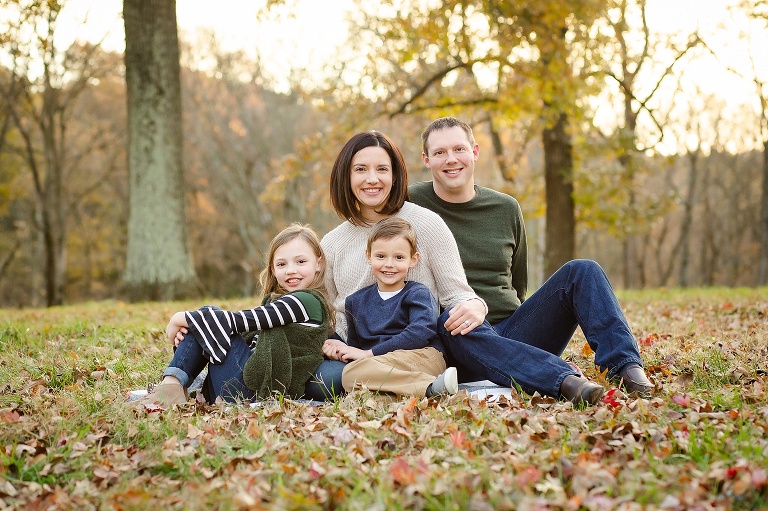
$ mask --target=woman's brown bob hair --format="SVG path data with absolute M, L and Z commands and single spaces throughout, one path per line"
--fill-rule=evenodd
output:
M 388 153 L 392 164 L 392 188 L 386 202 L 378 213 L 384 215 L 392 215 L 402 208 L 404 201 L 409 200 L 406 164 L 401 151 L 387 136 L 380 132 L 374 130 L 358 133 L 349 139 L 339 153 L 333 166 L 330 181 L 330 194 L 332 206 L 337 214 L 354 225 L 363 226 L 368 225 L 361 213 L 359 203 L 351 188 L 351 163 L 355 154 L 366 147 L 381 147 Z

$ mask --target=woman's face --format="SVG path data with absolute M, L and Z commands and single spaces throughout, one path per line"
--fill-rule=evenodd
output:
M 352 159 L 350 180 L 353 193 L 359 202 L 361 212 L 366 221 L 373 223 L 387 216 L 375 212 L 382 209 L 391 192 L 393 176 L 391 159 L 385 149 L 377 146 L 370 146 L 362 149 L 355 154 Z

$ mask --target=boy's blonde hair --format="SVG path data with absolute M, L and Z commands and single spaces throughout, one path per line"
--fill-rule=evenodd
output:
M 269 247 L 265 269 L 260 273 L 260 279 L 265 295 L 283 295 L 289 292 L 281 287 L 274 273 L 274 260 L 277 249 L 297 238 L 304 240 L 311 248 L 316 256 L 322 263 L 312 282 L 308 288 L 318 292 L 323 296 L 328 314 L 333 324 L 334 317 L 325 284 L 325 257 L 318 236 L 310 226 L 298 223 L 293 223 L 284 229 L 273 238 Z
M 376 223 L 368 238 L 366 251 L 370 254 L 372 243 L 380 239 L 388 240 L 401 237 L 408 241 L 411 248 L 411 257 L 417 252 L 417 242 L 415 230 L 410 223 L 403 219 L 398 217 L 388 217 Z

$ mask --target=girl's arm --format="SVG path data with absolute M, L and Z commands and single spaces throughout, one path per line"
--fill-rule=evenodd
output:
M 183 341 L 183 336 L 188 333 L 188 325 L 184 311 L 173 314 L 166 328 L 166 337 L 174 346 L 178 346 L 179 342 Z
M 184 315 L 190 330 L 212 363 L 222 363 L 230 346 L 231 335 L 257 330 L 263 330 L 294 323 L 322 324 L 322 305 L 312 294 L 304 292 L 298 292 L 285 295 L 270 303 L 251 309 L 234 312 L 211 307 L 203 307 L 195 311 L 187 311 Z

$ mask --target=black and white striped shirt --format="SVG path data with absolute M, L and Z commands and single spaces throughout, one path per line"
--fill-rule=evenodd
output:
M 194 311 L 187 311 L 185 315 L 190 331 L 195 337 L 211 363 L 216 364 L 222 363 L 231 345 L 231 337 L 236 334 L 269 329 L 293 323 L 297 323 L 308 326 L 320 326 L 322 322 L 321 304 L 314 296 L 306 292 L 299 292 L 284 295 L 272 302 L 256 308 L 234 312 L 210 306 L 206 306 Z

